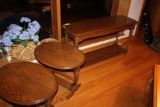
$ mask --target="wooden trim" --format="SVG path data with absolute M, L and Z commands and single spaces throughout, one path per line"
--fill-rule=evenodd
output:
M 51 2 L 51 11 L 52 25 L 52 32 L 53 32 L 51 36 L 53 38 L 58 39 L 56 40 L 61 41 L 61 14 L 60 10 L 61 12 L 60 5 L 60 0 L 53 0 L 49 1 Z
M 112 16 L 117 15 L 118 11 L 119 4 L 120 0 L 113 0 L 112 10 L 111 14 Z
M 130 7 L 131 1 L 132 0 L 127 0 L 128 2 L 127 3 L 126 10 L 125 14 L 128 15 Z
M 123 15 L 128 16 L 129 8 L 130 8 L 131 0 L 126 0 L 128 1 L 124 0 L 120 0 L 119 3 L 117 13 L 117 15 Z M 125 6 L 124 7 L 124 5 L 125 5 Z
M 114 0 L 113 2 L 112 11 L 112 15 L 123 15 L 128 16 L 128 14 L 130 6 L 131 0 L 126 0 L 128 1 L 124 0 Z M 125 6 L 124 7 L 124 5 L 125 5 Z

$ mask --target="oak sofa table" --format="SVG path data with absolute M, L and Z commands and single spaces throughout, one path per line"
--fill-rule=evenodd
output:
M 68 42 L 68 38 L 70 38 L 74 41 L 75 47 L 78 47 L 78 44 L 83 41 L 87 39 L 103 36 L 104 36 L 115 33 L 120 32 L 126 30 L 130 30 L 129 36 L 128 43 L 126 46 L 125 51 L 126 53 L 128 50 L 128 45 L 129 45 L 133 30 L 137 22 L 137 21 L 134 20 L 128 17 L 122 15 L 119 15 L 115 16 L 105 17 L 94 19 L 88 20 L 76 22 L 71 23 L 62 25 L 65 32 L 66 38 L 66 42 Z M 118 34 L 116 40 L 117 41 L 118 39 Z
M 41 65 L 29 62 L 13 62 L 15 63 L 10 63 L 0 68 L 0 84 L 1 82 L 0 89 L 0 97 L 5 100 L 9 102 L 14 105 L 19 106 L 31 106 L 39 104 L 44 103 L 46 107 L 50 107 L 51 105 L 51 100 L 55 95 L 57 91 L 57 82 L 54 75 L 47 69 Z
M 73 46 L 70 45 L 65 43 L 57 42 L 45 42 L 38 46 L 37 46 L 34 53 L 35 53 L 35 58 L 42 64 L 48 67 L 55 73 L 61 75 L 61 76 L 56 75 L 58 82 L 58 83 L 67 88 L 72 92 L 67 96 L 67 98 L 68 100 L 79 87 L 80 85 L 80 83 L 78 83 L 79 75 L 80 68 L 82 64 L 83 64 L 85 59 L 84 56 L 83 52 Z M 73 72 L 73 76 L 67 74 L 64 72 Z M 71 81 L 67 81 L 67 79 L 69 80 Z M 60 77 L 63 76 L 62 78 Z

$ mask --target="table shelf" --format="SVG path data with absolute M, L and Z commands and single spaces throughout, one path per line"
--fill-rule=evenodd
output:
M 109 46 L 98 49 L 88 52 L 83 55 L 85 55 L 85 59 L 86 59 L 85 63 L 83 67 L 85 67 L 93 64 L 107 59 L 113 57 L 117 55 L 124 54 L 126 53 L 126 49 L 125 49 L 116 43 L 114 44 L 113 44 Z

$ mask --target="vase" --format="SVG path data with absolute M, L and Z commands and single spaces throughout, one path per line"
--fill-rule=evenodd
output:
M 38 45 L 36 45 L 32 42 L 28 42 L 28 43 L 27 47 L 25 47 L 21 44 L 13 45 L 12 49 L 11 47 L 9 47 L 9 51 L 8 51 L 11 56 L 12 57 L 18 60 L 27 61 L 31 61 L 35 59 L 34 52 L 34 51 L 37 46 Z M 39 43 L 38 44 L 39 46 Z

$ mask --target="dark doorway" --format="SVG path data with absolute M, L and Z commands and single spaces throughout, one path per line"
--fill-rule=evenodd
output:
M 73 22 L 84 20 L 92 19 L 102 17 L 109 16 L 111 15 L 112 1 L 114 0 L 61 0 L 61 19 L 62 24 Z

